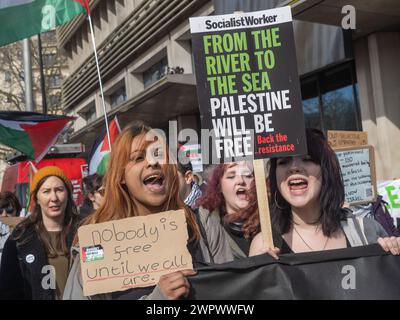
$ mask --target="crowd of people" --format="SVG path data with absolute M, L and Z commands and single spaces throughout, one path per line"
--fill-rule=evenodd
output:
M 196 274 L 196 267 L 205 264 L 217 264 L 267 253 L 278 260 L 281 254 L 338 249 L 375 243 L 379 243 L 384 250 L 394 255 L 400 255 L 400 238 L 388 236 L 384 228 L 373 218 L 365 217 L 360 220 L 344 204 L 344 190 L 339 163 L 321 131 L 306 129 L 308 155 L 270 159 L 267 180 L 273 231 L 274 247 L 265 247 L 261 233 L 259 213 L 252 162 L 244 161 L 214 165 L 210 174 L 204 176 L 200 186 L 196 180 L 190 163 L 169 164 L 168 153 L 161 153 L 165 157 L 162 162 L 158 156 L 148 157 L 149 150 L 168 149 L 166 142 L 148 141 L 145 135 L 152 129 L 141 122 L 135 122 L 124 128 L 113 146 L 105 176 L 93 175 L 84 179 L 85 200 L 79 210 L 73 202 L 71 183 L 59 167 L 44 167 L 36 173 L 30 186 L 30 195 L 33 206 L 32 212 L 10 231 L 2 252 L 0 272 L 0 299 L 186 299 L 190 293 L 189 277 Z M 176 271 L 161 277 L 156 286 L 130 289 L 125 291 L 89 296 L 84 296 L 80 269 L 78 227 L 82 226 L 179 209 L 184 209 L 189 237 L 187 246 L 193 260 L 194 270 Z M 18 216 L 21 207 L 12 193 L 0 193 L 0 216 Z

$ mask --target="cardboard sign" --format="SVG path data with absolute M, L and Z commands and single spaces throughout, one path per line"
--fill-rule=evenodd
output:
M 80 250 L 81 267 L 84 295 L 88 296 L 96 294 L 127 290 L 131 288 L 153 286 L 157 284 L 159 279 L 162 275 L 185 269 L 193 269 L 191 256 L 186 247 L 188 236 L 185 215 L 183 210 L 178 210 L 149 215 L 118 220 L 97 224 L 88 225 L 80 227 L 78 231 Z
M 192 36 L 192 42 L 202 129 L 213 130 L 211 145 L 202 139 L 203 154 L 209 154 L 211 148 L 213 163 L 229 162 L 246 159 L 261 159 L 273 157 L 289 156 L 307 153 L 306 145 L 304 121 L 294 41 L 291 11 L 289 6 L 276 9 L 248 13 L 190 18 L 190 25 Z
M 16 225 L 23 221 L 24 218 L 22 217 L 0 217 L 0 222 L 12 228 L 15 228 Z
M 338 148 L 356 146 L 368 145 L 368 132 L 352 131 L 340 131 L 328 130 L 327 132 L 328 142 L 332 148 Z
M 375 201 L 377 193 L 374 153 L 374 150 L 372 146 L 362 146 L 358 147 L 353 147 L 334 149 L 340 163 L 345 190 L 345 201 L 352 205 L 361 204 Z
M 394 219 L 394 222 L 397 227 L 399 227 L 398 219 L 400 219 L 400 179 L 395 179 L 397 180 L 392 180 L 382 181 L 378 183 L 378 194 L 381 195 L 383 200 L 387 202 L 387 207 L 389 212 Z

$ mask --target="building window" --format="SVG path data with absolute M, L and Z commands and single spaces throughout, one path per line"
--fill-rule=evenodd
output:
M 167 57 L 164 57 L 164 58 L 150 67 L 150 68 L 143 72 L 143 76 L 144 86 L 145 88 L 156 82 L 162 78 L 164 76 L 165 76 L 168 63 Z
M 57 42 L 56 33 L 55 31 L 48 31 L 50 32 L 43 33 L 41 34 L 41 38 L 43 42 L 47 44 L 50 43 L 55 43 Z
M 11 74 L 11 72 L 7 71 L 5 71 L 4 76 L 4 80 L 6 83 L 10 83 L 11 81 L 11 77 L 12 79 Z
M 322 122 L 320 104 L 319 94 L 318 81 L 316 77 L 315 78 L 311 78 L 306 81 L 302 82 L 301 88 L 303 103 L 303 110 L 305 119 L 305 123 L 306 127 L 322 129 Z
M 52 75 L 48 77 L 48 83 L 50 88 L 55 88 L 60 87 L 61 83 L 61 79 L 59 75 Z
M 357 84 L 353 62 L 351 62 L 322 71 L 302 79 L 301 86 L 304 114 L 306 127 L 318 128 L 326 132 L 328 130 L 345 130 L 354 131 L 361 130 L 361 123 L 359 113 Z
M 57 64 L 57 55 L 53 53 L 49 54 L 47 54 L 43 55 L 43 62 L 45 66 L 52 66 L 56 64 Z
M 94 105 L 93 105 L 85 111 L 81 113 L 82 118 L 84 118 L 87 124 L 88 124 L 96 120 L 96 109 Z
M 61 102 L 61 96 L 59 95 L 53 95 L 49 96 L 49 103 L 50 107 L 58 106 Z
M 126 101 L 127 99 L 126 90 L 125 86 L 122 86 L 111 94 L 109 95 L 109 99 L 111 107 L 112 108 L 114 108 L 120 105 Z

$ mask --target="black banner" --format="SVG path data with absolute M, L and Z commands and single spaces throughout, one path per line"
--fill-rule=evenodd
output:
M 340 300 L 365 299 L 400 299 L 400 257 L 385 254 L 378 244 L 361 247 L 306 253 L 282 255 L 278 261 L 267 255 L 262 255 L 225 264 L 199 269 L 198 275 L 189 278 L 192 288 L 192 298 L 202 300 L 268 300 L 291 299 L 336 299 Z

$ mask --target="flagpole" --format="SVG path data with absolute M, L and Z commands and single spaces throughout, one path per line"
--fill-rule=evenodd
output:
M 33 104 L 32 79 L 32 75 L 31 54 L 31 50 L 29 40 L 29 38 L 27 38 L 22 41 L 23 45 L 23 60 L 24 72 L 25 94 L 25 100 L 26 108 L 25 110 L 29 112 L 33 112 L 34 110 Z
M 111 152 L 111 142 L 109 129 L 107 115 L 105 104 L 103 88 L 99 64 L 96 47 L 92 23 L 91 16 L 88 12 L 88 17 L 91 35 L 92 42 L 93 46 L 95 59 L 96 63 L 98 77 L 100 88 L 100 92 L 101 96 L 104 115 L 107 133 L 107 137 L 108 141 L 109 149 Z
M 39 60 L 40 80 L 41 87 L 42 101 L 42 108 L 43 114 L 47 114 L 48 112 L 46 96 L 45 82 L 44 69 L 43 61 L 42 48 L 42 43 L 40 34 L 38 34 L 38 50 Z

